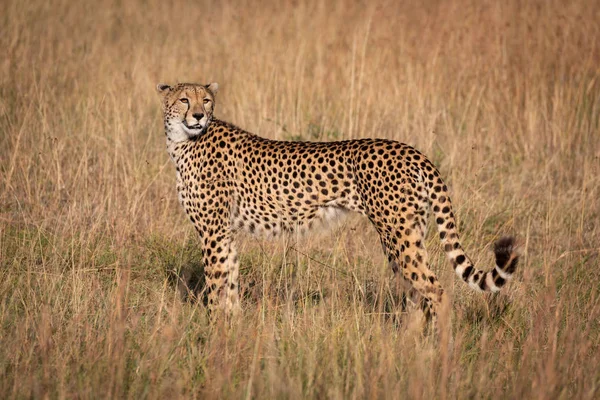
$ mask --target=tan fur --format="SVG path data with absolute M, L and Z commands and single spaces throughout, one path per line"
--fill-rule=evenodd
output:
M 239 308 L 238 283 L 239 266 L 235 248 L 235 233 L 240 230 L 272 236 L 309 229 L 317 222 L 345 211 L 353 211 L 365 215 L 375 226 L 392 269 L 401 276 L 422 296 L 426 310 L 433 317 L 447 299 L 439 282 L 429 267 L 424 242 L 427 217 L 432 209 L 444 249 L 457 274 L 475 290 L 498 291 L 511 276 L 517 264 L 513 238 L 504 238 L 496 244 L 496 267 L 489 272 L 476 269 L 461 247 L 448 190 L 435 166 L 422 154 L 408 145 L 390 140 L 366 139 L 324 143 L 275 141 L 262 138 L 212 117 L 215 85 L 180 84 L 172 88 L 162 84 L 158 87 L 163 99 L 168 151 L 176 167 L 178 191 L 181 203 L 201 237 L 210 309 L 221 308 L 231 313 Z M 201 131 L 188 133 L 190 110 L 202 110 L 208 123 Z M 212 107 L 203 107 L 208 98 Z M 183 97 L 189 99 L 187 103 L 180 104 Z

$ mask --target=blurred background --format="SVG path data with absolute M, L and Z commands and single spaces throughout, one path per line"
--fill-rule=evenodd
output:
M 7 1 L 0 17 L 0 211 L 0 397 L 241 397 L 278 398 L 425 397 L 595 398 L 600 395 L 599 253 L 600 233 L 600 5 L 595 0 L 551 1 L 353 1 L 349 0 L 265 1 Z M 419 334 L 402 308 L 375 234 L 365 219 L 352 218 L 326 233 L 271 242 L 241 237 L 244 310 L 239 326 L 210 326 L 203 306 L 177 291 L 177 275 L 201 276 L 200 251 L 193 229 L 177 203 L 174 172 L 167 155 L 156 83 L 215 82 L 220 83 L 215 115 L 247 130 L 273 139 L 326 141 L 364 137 L 390 138 L 414 145 L 436 162 L 450 187 L 465 248 L 482 268 L 491 265 L 490 244 L 504 233 L 516 234 L 525 254 L 516 278 L 501 295 L 486 297 L 469 292 L 446 265 L 435 234 L 428 239 L 432 265 L 453 298 L 451 322 L 438 342 Z

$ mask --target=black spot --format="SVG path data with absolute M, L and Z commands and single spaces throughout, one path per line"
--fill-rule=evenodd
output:
M 486 282 L 486 276 L 485 274 L 479 282 L 479 286 L 481 290 L 485 291 L 489 289 Z
M 470 277 L 474 270 L 475 269 L 471 266 L 468 266 L 464 271 L 462 275 L 463 280 L 467 281 L 469 277 Z
M 504 271 L 509 274 L 513 274 L 516 269 L 518 263 L 518 259 L 516 258 L 514 258 L 511 262 L 505 269 Z
M 494 284 L 498 287 L 502 287 L 505 284 L 506 280 L 500 276 L 497 276 L 494 280 Z

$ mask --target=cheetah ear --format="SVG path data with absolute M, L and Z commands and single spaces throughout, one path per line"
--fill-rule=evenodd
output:
M 167 93 L 169 91 L 172 89 L 171 86 L 161 83 L 156 86 L 156 91 L 164 97 Z
M 216 94 L 218 90 L 219 86 L 218 83 L 214 82 L 206 85 L 206 88 L 210 90 L 213 94 Z

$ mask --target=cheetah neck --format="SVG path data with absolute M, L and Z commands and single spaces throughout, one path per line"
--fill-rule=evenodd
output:
M 173 162 L 177 165 L 182 162 L 186 163 L 185 158 L 191 150 L 195 152 L 200 149 L 203 148 L 211 142 L 215 135 L 221 135 L 222 132 L 225 132 L 225 136 L 229 136 L 231 142 L 236 140 L 240 141 L 244 137 L 256 137 L 256 135 L 241 129 L 227 122 L 215 118 L 211 118 L 209 125 L 207 125 L 203 133 L 194 137 L 179 141 L 174 140 L 167 135 L 166 140 L 167 150 Z
M 176 142 L 171 140 L 167 137 L 167 151 L 171 159 L 176 166 L 185 161 L 185 155 L 188 154 L 190 149 L 195 146 L 196 140 L 189 140 Z
M 212 134 L 215 120 L 211 119 L 209 123 L 205 128 L 202 133 L 193 137 L 188 137 L 184 140 L 173 140 L 167 133 L 166 138 L 167 150 L 173 162 L 174 162 L 177 167 L 181 162 L 185 162 L 185 155 L 189 153 L 194 147 L 199 147 Z

